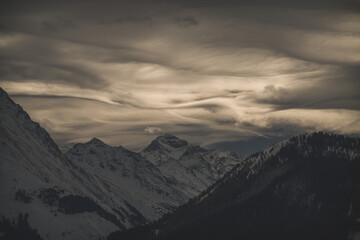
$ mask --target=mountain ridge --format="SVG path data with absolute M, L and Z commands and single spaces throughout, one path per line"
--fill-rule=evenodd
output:
M 142 191 L 146 191 L 148 196 L 153 196 L 150 198 L 163 203 L 157 208 L 162 209 L 160 214 L 148 215 L 149 219 L 154 220 L 160 216 L 174 209 L 178 206 L 184 203 L 190 198 L 207 187 L 218 179 L 219 175 L 215 176 L 207 176 L 212 177 L 209 181 L 202 183 L 203 179 L 201 177 L 193 180 L 203 185 L 195 191 L 189 190 L 190 188 L 183 178 L 177 178 L 170 174 L 164 173 L 159 166 L 159 163 L 171 162 L 172 171 L 176 171 L 182 170 L 185 175 L 192 171 L 192 167 L 186 167 L 182 162 L 182 156 L 186 156 L 186 159 L 195 162 L 192 158 L 199 152 L 211 152 L 214 150 L 206 150 L 198 146 L 191 145 L 189 143 L 170 134 L 165 134 L 154 139 L 144 150 L 139 153 L 129 150 L 121 146 L 115 147 L 106 144 L 98 138 L 94 137 L 89 142 L 75 144 L 65 155 L 72 160 L 74 164 L 79 164 L 84 168 L 111 179 L 119 183 L 122 182 L 133 187 L 135 192 L 147 195 Z M 150 154 L 160 151 L 165 154 L 166 161 L 158 161 L 162 156 L 156 155 L 149 158 L 144 152 Z M 217 152 L 222 157 L 218 162 L 226 162 L 225 153 Z M 161 199 L 153 194 L 152 190 L 167 197 Z M 146 163 L 146 166 L 138 167 L 137 164 L 141 164 L 141 162 Z M 238 161 L 238 156 L 234 155 L 232 159 Z M 208 169 L 212 168 L 209 163 L 206 163 Z M 142 211 L 149 213 L 149 208 Z M 130 162 L 137 163 L 130 166 Z M 159 177 L 163 180 L 154 180 Z M 147 171 L 142 171 L 144 167 Z M 129 181 L 130 177 L 134 180 Z M 180 149 L 180 153 L 176 151 Z M 189 173 L 195 176 L 193 173 Z M 146 205 L 151 206 L 151 204 Z
M 119 229 L 124 229 L 131 226 L 147 222 L 145 218 L 128 202 L 119 195 L 119 187 L 106 179 L 100 177 L 74 164 L 65 156 L 61 152 L 49 134 L 37 123 L 32 121 L 29 115 L 7 95 L 4 90 L 0 88 L 0 156 L 1 160 L 0 169 L 1 190 L 0 197 L 2 222 L 11 221 L 18 219 L 20 223 L 26 222 L 30 228 L 36 228 L 43 239 L 87 239 L 92 235 L 106 236 L 109 232 Z
M 186 195 L 190 198 L 194 197 L 219 179 L 224 174 L 237 164 L 241 162 L 242 158 L 238 156 L 235 152 L 221 152 L 217 150 L 208 150 L 196 145 L 189 144 L 187 141 L 180 139 L 173 135 L 167 134 L 158 137 L 139 153 L 154 164 L 166 176 L 172 178 L 180 183 L 181 183 Z
M 12 225 L 13 221 L 17 219 L 19 224 L 27 224 L 30 233 L 34 229 L 43 239 L 87 239 L 91 236 L 103 237 L 118 229 L 124 230 L 130 227 L 144 224 L 157 219 L 164 214 L 175 209 L 179 205 L 187 201 L 189 197 L 184 192 L 185 186 L 178 187 L 174 178 L 164 176 L 157 167 L 138 153 L 133 152 L 121 146 L 115 147 L 109 146 L 98 138 L 93 138 L 85 144 L 75 144 L 72 149 L 89 147 L 86 157 L 81 165 L 63 154 L 46 130 L 41 127 L 39 123 L 33 122 L 29 115 L 17 104 L 10 98 L 4 90 L 0 88 L 0 156 L 1 160 L 0 169 L 1 190 L 0 195 L 0 202 L 3 207 L 0 212 L 2 218 L 1 223 L 7 226 L 8 231 L 5 235 L 20 229 L 18 224 Z M 103 161 L 103 167 L 100 161 L 94 161 L 97 154 Z
M 95 138 L 85 143 L 79 143 L 74 145 L 65 155 L 75 163 L 86 169 L 99 175 L 107 178 L 121 185 L 125 188 L 129 188 L 128 191 L 146 198 L 150 197 L 151 201 L 145 205 L 156 207 L 160 212 L 156 213 L 149 209 L 143 209 L 143 214 L 147 216 L 149 220 L 154 220 L 166 212 L 171 210 L 181 203 L 186 202 L 186 197 L 171 186 L 170 180 L 163 176 L 155 166 L 140 155 L 139 153 L 133 152 L 121 146 L 115 147 L 106 144 L 100 140 Z M 160 202 L 155 206 L 152 202 Z
M 293 137 L 274 145 L 247 158 L 199 195 L 180 207 L 172 214 L 167 215 L 152 226 L 141 227 L 121 233 L 113 233 L 108 239 L 163 239 L 265 239 L 354 239 L 360 234 L 360 227 L 356 219 L 360 218 L 360 191 L 358 187 L 360 183 L 360 142 L 358 137 L 346 137 L 341 135 L 318 132 L 310 134 L 303 134 Z

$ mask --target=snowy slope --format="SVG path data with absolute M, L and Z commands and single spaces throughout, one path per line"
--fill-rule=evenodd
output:
M 76 145 L 66 153 L 67 157 L 72 160 L 74 164 L 78 165 L 99 176 L 104 177 L 128 190 L 122 197 L 133 204 L 148 220 L 154 220 L 186 201 L 187 197 L 175 188 L 174 182 L 170 179 L 162 175 L 158 168 L 139 154 L 128 150 L 122 147 L 112 147 L 106 144 L 97 138 L 93 138 L 92 140 L 86 143 L 80 143 Z M 136 200 L 140 196 L 144 201 L 138 205 Z
M 89 142 L 76 144 L 65 154 L 75 164 L 97 175 L 108 179 L 129 190 L 127 195 L 125 192 L 122 197 L 133 204 L 148 220 L 155 220 L 185 202 L 190 198 L 195 196 L 208 187 L 239 162 L 239 157 L 234 153 L 226 153 L 213 150 L 206 150 L 197 146 L 194 146 L 174 136 L 167 134 L 156 139 L 146 148 L 140 153 L 133 152 L 126 149 L 121 146 L 117 147 L 110 146 L 95 137 Z M 134 196 L 140 196 L 144 200 L 145 204 L 138 204 Z
M 177 183 L 178 188 L 190 198 L 195 196 L 215 182 L 237 164 L 241 162 L 241 158 L 234 152 L 222 152 L 215 150 L 207 150 L 198 146 L 195 146 L 170 134 L 166 134 L 157 138 L 141 152 L 141 155 L 150 161 L 159 168 L 163 175 L 174 179 Z
M 112 147 L 95 138 L 85 144 L 75 144 L 65 156 L 48 134 L 38 123 L 33 122 L 27 113 L 10 99 L 4 90 L 0 89 L 0 207 L 0 215 L 2 223 L 10 222 L 15 230 L 17 219 L 26 219 L 31 228 L 35 228 L 43 239 L 98 239 L 107 235 L 111 232 L 143 224 L 156 219 L 167 213 L 208 187 L 239 162 L 240 158 L 236 154 L 202 149 L 170 135 L 161 136 L 140 153 L 136 153 L 121 147 Z
M 27 113 L 23 111 L 21 107 L 13 102 L 0 87 L 0 182 L 1 186 L 0 197 L 0 216 L 9 219 L 17 219 L 20 213 L 29 214 L 28 221 L 31 227 L 36 228 L 43 239 L 90 239 L 95 236 L 105 236 L 112 231 L 144 223 L 147 221 L 139 211 L 122 197 L 125 189 L 110 180 L 98 176 L 72 164 L 60 151 L 47 132 L 36 123 L 31 120 Z M 141 196 L 135 202 L 139 203 L 143 201 Z

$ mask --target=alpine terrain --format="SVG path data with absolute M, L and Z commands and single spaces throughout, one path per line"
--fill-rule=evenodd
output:
M 139 154 L 121 147 L 111 147 L 95 137 L 90 142 L 75 144 L 64 156 L 46 131 L 30 119 L 29 115 L 9 98 L 5 91 L 0 88 L 0 170 L 1 190 L 0 194 L 1 218 L 0 232 L 4 238 L 49 239 L 97 239 L 102 238 L 112 232 L 148 223 L 158 219 L 166 213 L 170 212 L 214 183 L 230 169 L 242 160 L 236 154 L 204 149 L 190 144 L 171 135 L 160 136 Z M 161 146 L 157 148 L 152 147 L 157 142 Z M 182 142 L 182 147 L 174 142 Z M 183 175 L 176 175 L 180 171 Z
M 147 219 L 130 203 L 122 198 L 122 188 L 109 180 L 98 176 L 72 163 L 67 157 L 62 154 L 48 133 L 36 123 L 32 121 L 27 113 L 18 105 L 13 102 L 4 91 L 0 88 L 0 180 L 1 184 L 0 199 L 1 231 L 4 239 L 60 239 L 98 239 L 112 231 L 146 223 Z
M 241 158 L 234 152 L 221 152 L 217 150 L 209 150 L 193 145 L 170 134 L 166 134 L 157 138 L 140 153 L 143 156 L 159 168 L 163 175 L 164 175 L 174 180 L 178 189 L 189 197 L 195 197 L 209 186 L 214 183 L 227 172 L 240 162 L 241 162 Z
M 153 225 L 140 227 L 124 232 L 116 232 L 110 235 L 108 239 L 360 239 L 360 138 L 318 132 L 296 136 L 272 146 L 249 157 L 227 173 L 219 181 L 178 209 L 172 214 L 167 215 Z

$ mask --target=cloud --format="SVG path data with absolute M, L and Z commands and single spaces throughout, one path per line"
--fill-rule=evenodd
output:
M 138 16 L 126 16 L 124 17 L 118 17 L 111 19 L 105 19 L 99 20 L 99 24 L 109 25 L 110 26 L 118 24 L 124 24 L 128 23 L 139 24 L 143 24 L 151 26 L 153 23 L 153 19 L 147 16 L 142 17 Z
M 70 28 L 74 28 L 75 26 L 74 22 L 70 19 L 67 19 L 60 16 L 55 16 L 54 18 L 49 21 L 44 21 L 42 25 L 44 25 L 43 26 L 42 30 L 49 33 L 54 32 L 56 32 L 62 29 Z
M 198 19 L 197 21 L 194 17 L 190 16 L 183 16 L 181 17 L 179 16 L 174 18 L 175 22 L 179 27 L 186 28 L 198 25 L 199 24 Z
M 11 81 L 32 82 L 36 81 L 52 83 L 65 83 L 71 85 L 75 85 L 83 87 L 91 87 L 98 88 L 107 84 L 106 80 L 93 71 L 90 66 L 83 61 L 75 58 L 77 46 L 78 45 L 57 40 L 45 39 L 26 34 L 10 34 L 5 39 L 0 54 L 0 63 L 1 61 L 0 76 L 2 81 Z M 70 52 L 74 53 L 70 58 L 69 55 Z
M 162 133 L 163 131 L 161 128 L 157 127 L 147 127 L 144 129 L 145 133 L 146 133 L 154 135 L 154 134 L 157 135 Z
M 34 119 L 44 123 L 56 141 L 64 142 L 86 141 L 97 135 L 111 144 L 140 149 L 152 140 L 152 134 L 170 132 L 195 143 L 200 143 L 206 146 L 224 146 L 220 143 L 242 142 L 248 139 L 275 139 L 307 131 L 326 130 L 342 133 L 359 133 L 360 79 L 359 64 L 360 18 L 354 1 L 277 1 L 271 4 L 266 0 L 246 1 L 128 1 L 91 1 L 83 2 L 65 1 L 50 3 L 45 1 L 21 2 L 5 2 L 0 9 L 0 85 L 12 95 L 30 114 Z

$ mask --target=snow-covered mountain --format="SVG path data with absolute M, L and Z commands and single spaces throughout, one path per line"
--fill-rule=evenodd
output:
M 189 199 L 208 187 L 217 180 L 227 171 L 231 169 L 235 164 L 239 163 L 240 159 L 235 153 L 206 150 L 200 147 L 189 144 L 185 141 L 171 135 L 167 134 L 157 138 L 147 147 L 140 153 L 130 151 L 121 146 L 117 147 L 110 146 L 95 137 L 89 142 L 76 144 L 65 155 L 75 164 L 99 176 L 106 178 L 128 190 L 128 195 L 124 191 L 123 198 L 132 203 L 146 219 L 150 221 L 155 220 L 184 203 Z M 144 201 L 138 205 L 136 199 L 139 195 Z
M 111 234 L 108 239 L 173 239 L 297 239 L 359 239 L 360 233 L 360 138 L 319 132 L 299 135 L 279 143 L 251 156 L 227 173 L 220 180 L 198 196 L 179 208 L 172 214 L 165 217 L 151 226 L 137 228 L 127 232 L 119 232 Z
M 177 190 L 175 183 L 173 180 L 162 175 L 158 168 L 138 153 L 133 152 L 122 147 L 113 147 L 106 144 L 97 138 L 93 138 L 91 141 L 84 143 L 79 143 L 73 146 L 65 155 L 75 164 L 95 174 L 100 177 L 105 178 L 124 189 L 122 197 L 133 204 L 145 217 L 149 221 L 155 220 L 179 205 L 185 203 L 188 199 L 181 191 Z M 138 203 L 138 199 L 142 199 L 142 201 Z
M 240 163 L 242 159 L 235 152 L 223 152 L 216 150 L 208 150 L 198 146 L 193 145 L 170 134 L 166 134 L 158 137 L 148 145 L 145 149 L 141 151 L 141 155 L 153 163 L 157 167 L 159 168 L 163 175 L 173 179 L 177 182 L 178 188 L 190 198 L 194 197 L 221 178 L 222 176 L 236 165 Z
M 62 154 L 48 133 L 36 123 L 32 121 L 27 113 L 10 99 L 4 90 L 0 89 L 0 184 L 1 188 L 0 195 L 0 211 L 2 231 L 6 228 L 8 234 L 17 234 L 17 228 L 26 226 L 30 229 L 35 228 L 43 239 L 99 239 L 112 231 L 146 223 L 147 219 L 131 204 L 138 204 L 144 200 L 140 196 L 131 203 L 122 197 L 127 190 L 122 186 L 72 163 L 67 157 Z M 33 239 L 29 234 L 25 239 Z M 17 218 L 20 224 L 13 223 Z M 1 234 L 5 237 L 11 238 L 12 236 Z M 32 231 L 35 240 L 37 235 Z
M 141 153 L 136 153 L 121 147 L 112 147 L 95 138 L 86 143 L 75 144 L 64 156 L 50 136 L 38 123 L 32 121 L 28 114 L 8 97 L 7 93 L 0 88 L 0 215 L 0 233 L 4 238 L 33 239 L 99 239 L 114 231 L 144 224 L 157 219 L 182 204 L 218 179 L 240 160 L 235 154 L 202 149 L 170 135 L 159 137 Z M 157 150 L 151 151 L 151 146 L 157 143 L 161 145 Z M 175 142 L 181 142 L 185 145 L 177 147 Z

